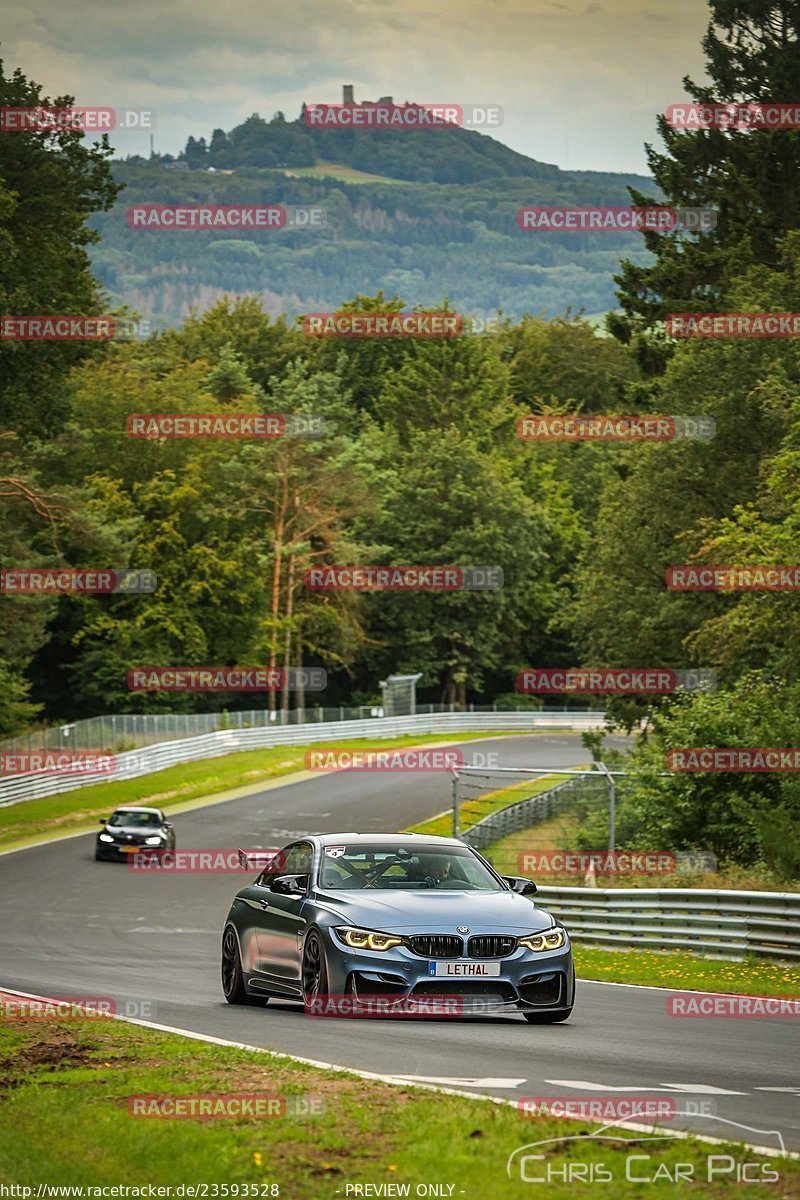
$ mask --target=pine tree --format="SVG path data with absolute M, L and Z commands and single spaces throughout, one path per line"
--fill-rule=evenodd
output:
M 665 356 L 658 336 L 647 336 L 672 311 L 722 311 L 728 280 L 753 263 L 781 268 L 780 243 L 787 232 L 800 226 L 800 129 L 675 129 L 662 114 L 656 123 L 665 145 L 664 153 L 646 145 L 649 167 L 663 195 L 658 201 L 630 188 L 635 205 L 664 203 L 677 207 L 711 207 L 719 213 L 714 230 L 702 235 L 645 233 L 645 244 L 657 256 L 654 264 L 643 266 L 625 260 L 616 281 L 623 313 L 609 318 L 609 328 L 622 342 L 636 341 L 642 365 L 653 374 Z M 701 85 L 686 76 L 683 86 L 697 104 L 772 102 L 795 103 L 800 95 L 800 1 L 791 0 L 765 4 L 764 0 L 710 0 L 711 20 L 703 42 L 709 83 Z

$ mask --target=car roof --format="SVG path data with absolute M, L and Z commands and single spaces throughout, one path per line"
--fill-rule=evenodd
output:
M 361 844 L 365 845 L 390 842 L 395 845 L 413 846 L 422 844 L 427 845 L 435 844 L 443 847 L 456 845 L 465 846 L 460 840 L 450 837 L 407 833 L 399 834 L 395 832 L 388 831 L 384 833 L 330 833 L 314 835 L 321 846 L 338 845 L 343 842 Z
M 139 806 L 122 805 L 117 807 L 112 810 L 116 813 L 153 813 L 162 816 L 163 812 L 158 808 Z

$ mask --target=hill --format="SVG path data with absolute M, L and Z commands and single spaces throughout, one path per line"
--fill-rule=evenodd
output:
M 569 171 L 525 157 L 487 136 L 458 128 L 429 131 L 313 130 L 278 116 L 268 123 L 255 115 L 227 134 L 217 129 L 208 143 L 190 138 L 180 164 L 164 158 L 132 158 L 114 163 L 114 176 L 126 185 L 114 209 L 93 219 L 103 241 L 92 252 L 94 269 L 114 304 L 124 303 L 159 322 L 178 324 L 193 306 L 203 311 L 224 293 L 255 293 L 272 314 L 331 309 L 357 294 L 396 293 L 409 304 L 436 305 L 447 295 L 455 309 L 474 315 L 541 313 L 552 317 L 570 308 L 599 314 L 616 305 L 612 277 L 622 256 L 647 261 L 637 234 L 522 232 L 517 225 L 517 210 L 526 205 L 625 205 L 628 185 L 653 190 L 650 181 L 638 175 Z M 326 210 L 323 228 L 252 231 L 159 231 L 130 229 L 125 210 L 136 202 L 163 204 L 255 204 L 314 205 Z M 272 156 L 281 166 L 261 165 Z

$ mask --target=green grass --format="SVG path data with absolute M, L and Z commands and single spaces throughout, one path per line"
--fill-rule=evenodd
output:
M 528 1193 L 518 1178 L 506 1178 L 506 1159 L 515 1149 L 535 1141 L 592 1132 L 596 1123 L 523 1116 L 510 1106 L 389 1085 L 310 1067 L 271 1055 L 214 1046 L 113 1021 L 10 1022 L 0 1021 L 0 1184 L 100 1186 L 252 1185 L 262 1197 L 274 1183 L 282 1200 L 329 1200 L 346 1195 L 346 1184 L 410 1184 L 413 1197 L 417 1183 L 453 1185 L 453 1197 L 510 1199 Z M 602 1191 L 615 1199 L 680 1194 L 670 1183 L 648 1187 L 625 1181 L 625 1153 L 651 1154 L 650 1173 L 661 1164 L 692 1163 L 699 1180 L 705 1181 L 708 1155 L 728 1151 L 738 1160 L 765 1161 L 780 1173 L 780 1197 L 800 1198 L 800 1162 L 765 1159 L 741 1148 L 704 1146 L 695 1140 L 645 1142 L 639 1136 L 633 1149 L 601 1141 L 546 1148 L 549 1162 L 560 1170 L 566 1154 L 574 1162 L 603 1162 L 614 1174 L 613 1190 Z M 325 1110 L 312 1117 L 186 1119 L 138 1118 L 129 1114 L 128 1097 L 200 1094 L 321 1097 Z M 699 1194 L 748 1200 L 765 1195 L 764 1185 L 738 1184 L 729 1176 Z M 547 1188 L 548 1200 L 563 1200 L 576 1194 L 574 1183 L 553 1182 Z M 520 1039 L 533 1043 L 546 1031 L 522 1026 Z
M 527 797 L 537 795 L 567 780 L 568 776 L 553 774 L 534 780 L 528 780 L 510 787 L 486 793 L 478 798 L 464 801 L 459 805 L 460 825 L 462 832 L 486 817 Z M 405 832 L 422 833 L 434 836 L 451 836 L 453 826 L 452 811 L 448 811 L 409 827 Z
M 290 173 L 300 178 L 307 177 L 326 177 L 338 179 L 350 183 L 355 183 L 404 185 L 409 186 L 408 181 L 365 172 L 356 168 L 340 164 L 321 162 L 309 167 L 292 167 Z
M 201 798 L 209 798 L 230 790 L 247 787 L 305 769 L 304 754 L 315 745 L 294 745 L 234 753 L 217 758 L 177 765 L 155 773 L 125 781 L 100 783 L 55 796 L 24 802 L 0 809 L 0 848 L 32 843 L 45 837 L 89 830 L 96 827 L 100 818 L 122 804 L 153 804 L 168 811 Z M 445 739 L 439 734 L 372 739 L 348 739 L 324 744 L 344 749 L 385 749 L 434 743 L 445 744 L 474 739 L 483 735 L 475 732 L 449 735 Z
M 800 993 L 800 976 L 796 965 L 773 963 L 753 958 L 732 962 L 706 957 L 686 951 L 602 950 L 576 943 L 573 947 L 576 970 L 580 977 L 587 979 L 655 986 L 666 988 L 780 997 L 797 997 Z
M 520 855 L 525 852 L 543 852 L 549 850 L 561 850 L 574 846 L 575 842 L 570 836 L 577 827 L 577 821 L 571 813 L 565 810 L 542 822 L 511 834 L 490 844 L 482 851 L 501 874 L 527 874 L 520 868 Z M 562 878 L 554 876 L 552 881 L 562 885 L 566 883 L 583 884 L 583 877 L 576 878 L 572 876 Z M 550 881 L 542 877 L 538 882 L 545 883 Z

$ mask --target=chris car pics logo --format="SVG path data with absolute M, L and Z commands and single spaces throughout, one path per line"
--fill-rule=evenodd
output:
M 719 1143 L 742 1142 L 732 1153 L 729 1145 L 704 1145 L 700 1154 L 687 1150 L 677 1161 L 666 1157 L 671 1144 L 685 1145 L 683 1133 L 677 1128 L 665 1129 L 634 1113 L 629 1117 L 622 1116 L 588 1134 L 584 1132 L 527 1143 L 513 1151 L 506 1161 L 507 1176 L 524 1184 L 552 1186 L 613 1185 L 605 1194 L 612 1196 L 615 1181 L 643 1185 L 661 1183 L 674 1197 L 682 1196 L 703 1185 L 779 1183 L 781 1176 L 779 1167 L 786 1154 L 784 1139 L 780 1131 L 757 1128 L 704 1112 L 690 1111 L 687 1106 L 686 1112 L 679 1108 L 669 1119 L 686 1115 L 710 1123 L 699 1132 Z

